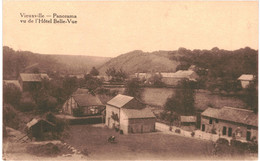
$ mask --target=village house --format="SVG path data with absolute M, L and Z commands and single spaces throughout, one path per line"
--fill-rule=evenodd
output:
M 150 73 L 135 73 L 135 77 L 141 79 L 145 79 L 146 80 L 152 77 L 152 74 Z
M 195 81 L 197 80 L 199 76 L 194 71 L 190 70 L 180 70 L 174 73 L 160 73 L 162 77 L 162 82 L 168 85 L 174 85 L 174 86 L 178 84 L 180 80 L 184 79 L 188 79 L 190 81 Z
M 101 113 L 105 108 L 105 107 L 97 96 L 93 94 L 89 93 L 87 89 L 79 89 L 75 92 L 74 92 L 64 104 L 62 108 L 62 113 L 75 116 L 83 116 L 96 115 L 101 114 Z M 74 112 L 78 111 L 81 112 L 76 114 L 76 113 Z
M 33 89 L 31 88 L 35 88 L 40 87 L 43 79 L 48 79 L 48 80 L 50 79 L 48 75 L 43 73 L 38 74 L 28 73 L 20 73 L 20 75 L 18 79 L 19 82 L 21 87 L 22 91 L 27 91 Z
M 3 85 L 5 86 L 12 85 L 16 87 L 21 91 L 22 89 L 20 84 L 18 80 L 3 80 Z
M 230 137 L 242 140 L 246 140 L 248 141 L 254 139 L 258 140 L 258 115 L 253 112 L 254 111 L 244 109 L 229 107 L 224 106 L 220 109 L 210 108 L 206 109 L 201 115 L 201 130 L 205 132 L 216 134 L 220 136 L 226 137 Z
M 155 116 L 152 111 L 143 104 L 133 97 L 128 96 L 119 94 L 115 97 L 109 101 L 107 102 L 106 109 L 106 125 L 110 128 L 118 128 L 119 130 L 125 134 L 132 133 L 144 133 L 151 132 L 155 131 Z
M 242 74 L 238 79 L 241 83 L 242 88 L 247 88 L 252 81 L 253 81 L 254 77 L 252 74 Z

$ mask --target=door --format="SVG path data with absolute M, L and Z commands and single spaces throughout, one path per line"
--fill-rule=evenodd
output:
M 232 128 L 228 128 L 228 136 L 231 137 L 232 135 Z
M 202 124 L 202 131 L 205 131 L 205 124 Z
M 226 127 L 224 125 L 223 128 L 222 135 L 226 135 Z
M 247 131 L 246 138 L 246 139 L 248 142 L 251 138 L 251 132 L 249 131 Z

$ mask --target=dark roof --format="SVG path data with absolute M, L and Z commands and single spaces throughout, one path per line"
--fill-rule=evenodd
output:
M 122 111 L 127 117 L 128 118 L 155 118 L 155 116 L 152 111 L 148 108 L 140 109 L 127 109 L 123 108 Z
M 120 108 L 122 107 L 135 98 L 133 97 L 119 94 L 113 98 L 109 101 L 106 103 Z
M 91 94 L 75 94 L 77 95 L 72 95 L 72 96 L 79 106 L 85 107 L 88 106 L 101 106 L 103 105 L 98 97 Z
M 48 75 L 46 74 L 40 73 L 42 74 L 38 74 L 24 73 L 20 73 L 21 80 L 27 82 L 25 81 L 30 82 L 41 82 L 43 78 L 44 79 L 49 79 Z
M 220 109 L 209 108 L 204 111 L 201 115 L 204 116 L 215 118 L 223 120 L 230 121 L 247 125 L 250 125 L 258 127 L 258 115 L 256 115 L 253 111 L 244 109 L 229 107 L 225 106 Z

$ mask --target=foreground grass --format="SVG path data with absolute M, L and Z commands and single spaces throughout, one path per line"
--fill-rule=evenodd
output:
M 97 159 L 116 160 L 114 159 L 126 160 L 135 159 L 133 160 L 149 159 L 156 160 L 189 159 L 209 159 L 213 157 L 212 153 L 214 148 L 212 142 L 199 140 L 178 136 L 168 135 L 158 132 L 153 133 L 139 134 L 121 135 L 113 130 L 102 127 L 94 127 L 90 125 L 75 125 L 70 127 L 70 131 L 71 137 L 65 141 L 67 142 L 79 150 L 87 152 L 90 159 Z M 107 138 L 112 135 L 116 136 L 117 143 L 111 143 L 107 142 Z

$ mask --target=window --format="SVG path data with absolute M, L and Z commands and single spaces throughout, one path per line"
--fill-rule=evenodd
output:
M 202 124 L 202 131 L 205 131 L 205 126 L 206 125 Z
M 217 119 L 214 121 L 217 123 L 220 121 Z
M 228 136 L 231 137 L 232 135 L 232 128 L 228 128 Z
M 209 124 L 212 124 L 212 119 L 210 119 L 209 122 Z
M 222 135 L 226 135 L 226 128 L 227 127 L 223 126 Z

